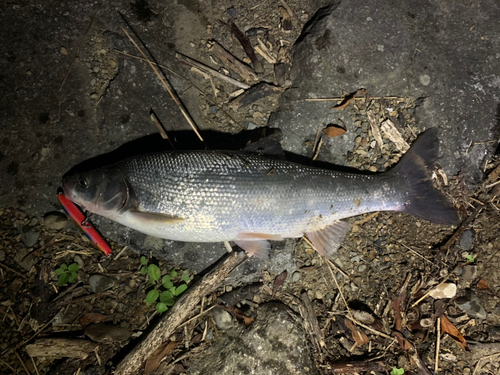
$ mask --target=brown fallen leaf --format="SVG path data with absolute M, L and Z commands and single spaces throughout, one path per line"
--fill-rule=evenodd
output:
M 406 296 L 406 294 L 404 291 L 400 296 L 394 299 L 392 303 L 392 307 L 394 311 L 395 321 L 395 328 L 397 331 L 401 331 L 402 327 L 401 305 L 401 303 L 405 300 Z
M 483 279 L 480 279 L 477 284 L 477 288 L 480 290 L 490 290 L 488 283 Z
M 405 338 L 404 337 L 400 332 L 395 332 L 395 330 L 392 334 L 392 336 L 396 337 L 397 340 L 401 348 L 401 349 L 405 350 L 405 351 L 410 349 L 411 347 L 412 349 L 412 344 Z
M 275 279 L 273 287 L 273 291 L 272 296 L 274 297 L 276 293 L 283 284 L 287 278 L 287 270 L 285 270 L 275 278 Z
M 170 341 L 164 343 L 153 352 L 146 361 L 145 368 L 145 372 L 149 373 L 155 371 L 160 365 L 162 359 L 173 351 L 178 343 L 175 341 Z
M 329 109 L 342 109 L 348 106 L 353 99 L 360 95 L 366 94 L 366 90 L 364 89 L 359 89 L 351 95 L 346 97 L 342 103 L 338 105 L 332 107 Z
M 465 339 L 457 328 L 449 321 L 445 315 L 444 314 L 441 318 L 441 329 L 443 333 L 447 333 L 463 350 L 470 351 L 468 347 L 467 343 Z
M 330 138 L 342 135 L 346 132 L 346 130 L 339 126 L 335 125 L 331 125 L 323 129 L 323 133 L 329 138 Z
M 351 334 L 355 342 L 359 345 L 363 345 L 369 342 L 370 341 L 367 335 L 362 331 L 356 327 L 352 321 L 348 319 L 344 319 L 344 323 L 346 326 L 351 332 Z
M 225 309 L 227 310 L 227 311 L 234 314 L 234 315 L 240 324 L 243 324 L 247 326 L 254 322 L 254 318 L 248 317 L 240 310 L 238 308 L 234 307 L 230 307 Z
M 103 322 L 107 319 L 107 316 L 99 313 L 87 313 L 79 318 L 78 321 L 80 325 L 85 326 L 90 325 L 88 324 Z

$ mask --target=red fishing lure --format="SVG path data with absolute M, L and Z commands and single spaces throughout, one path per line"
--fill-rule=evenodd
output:
M 70 218 L 85 234 L 94 245 L 108 256 L 113 252 L 106 242 L 90 222 L 87 221 L 85 216 L 78 207 L 63 194 L 59 192 L 58 199 L 62 206 Z

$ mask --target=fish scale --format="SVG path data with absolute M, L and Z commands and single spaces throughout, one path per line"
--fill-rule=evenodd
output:
M 340 173 L 257 156 L 207 151 L 194 151 L 185 153 L 166 153 L 149 155 L 127 161 L 123 167 L 139 203 L 139 209 L 149 212 L 167 213 L 174 216 L 183 217 L 183 221 L 164 229 L 168 232 L 150 234 L 183 241 L 220 241 L 233 240 L 242 232 L 263 233 L 285 237 L 297 237 L 304 233 L 322 228 L 342 218 L 376 210 L 394 210 L 404 201 L 405 197 L 401 179 L 394 176 L 377 176 Z

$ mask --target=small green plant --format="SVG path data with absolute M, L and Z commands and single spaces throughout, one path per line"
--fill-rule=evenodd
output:
M 391 370 L 390 375 L 403 375 L 404 373 L 404 369 L 402 368 L 393 367 L 392 372 Z
M 147 258 L 143 256 L 140 260 L 142 266 L 140 271 L 144 275 L 148 275 L 149 279 L 146 285 L 147 288 L 153 286 L 153 289 L 148 292 L 146 296 L 145 303 L 149 306 L 156 302 L 156 308 L 159 313 L 162 313 L 168 310 L 168 308 L 174 304 L 176 298 L 188 288 L 187 283 L 190 279 L 188 270 L 184 271 L 180 276 L 176 270 L 173 270 L 168 274 L 161 277 L 162 272 L 158 266 L 154 264 L 148 264 Z M 184 281 L 185 283 L 177 284 L 181 281 Z
M 67 264 L 63 263 L 55 272 L 58 277 L 58 284 L 59 286 L 63 286 L 67 284 L 69 281 L 69 283 L 73 283 L 76 279 L 78 277 L 78 273 L 77 272 L 79 268 L 79 266 L 77 263 L 73 263 L 68 266 Z
M 476 260 L 475 259 L 472 255 L 468 254 L 466 257 L 467 262 L 472 263 Z

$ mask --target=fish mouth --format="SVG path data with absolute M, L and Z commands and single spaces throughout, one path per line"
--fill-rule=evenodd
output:
M 72 186 L 65 178 L 62 182 L 62 189 L 63 193 L 69 200 L 73 200 L 74 199 L 74 195 L 72 194 L 71 187 Z

